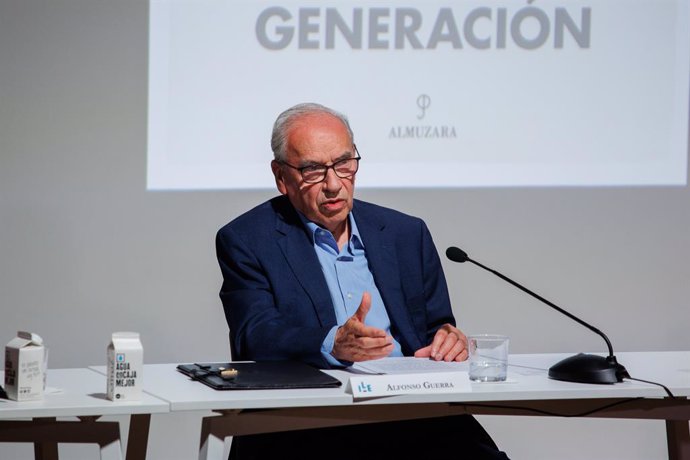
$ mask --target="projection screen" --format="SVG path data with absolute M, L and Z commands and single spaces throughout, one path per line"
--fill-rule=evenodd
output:
M 355 141 L 363 158 L 357 180 L 359 187 L 449 187 L 686 185 L 688 146 L 688 90 L 690 82 L 689 0 L 427 1 L 368 1 L 150 0 L 148 151 L 147 186 L 151 190 L 273 188 L 269 164 L 272 154 L 269 143 L 271 124 L 280 111 L 297 103 L 309 101 L 323 103 L 348 115 L 355 133 Z

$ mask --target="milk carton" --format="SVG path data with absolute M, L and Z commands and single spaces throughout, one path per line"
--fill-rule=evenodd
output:
M 10 399 L 18 401 L 29 401 L 42 399 L 44 394 L 46 367 L 46 349 L 40 336 L 29 332 L 19 331 L 16 337 L 6 345 L 5 354 L 5 377 L 4 381 L 6 393 Z
M 107 349 L 107 399 L 114 401 L 121 401 L 140 400 L 142 391 L 143 349 L 138 333 L 130 332 L 115 332 Z

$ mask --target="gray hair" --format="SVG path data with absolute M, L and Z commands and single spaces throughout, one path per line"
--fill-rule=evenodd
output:
M 274 154 L 274 159 L 278 161 L 284 161 L 286 158 L 287 140 L 289 131 L 294 124 L 296 120 L 303 116 L 311 114 L 323 113 L 331 115 L 340 120 L 347 129 L 352 142 L 354 142 L 354 136 L 347 117 L 339 112 L 319 104 L 315 103 L 301 103 L 290 108 L 281 113 L 277 118 L 273 126 L 271 141 L 271 147 Z

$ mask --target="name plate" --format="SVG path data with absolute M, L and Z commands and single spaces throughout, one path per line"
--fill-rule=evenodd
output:
M 440 372 L 438 373 L 383 375 L 364 375 L 350 377 L 349 383 L 354 398 L 363 398 L 410 394 L 434 394 L 468 392 L 472 390 L 467 372 Z

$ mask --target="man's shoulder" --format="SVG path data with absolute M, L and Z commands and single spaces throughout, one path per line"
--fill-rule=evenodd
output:
M 264 202 L 236 217 L 220 229 L 218 233 L 234 232 L 241 234 L 256 234 L 275 230 L 276 218 L 280 217 L 283 220 L 295 220 L 296 214 L 290 205 L 286 196 L 282 195 L 273 198 Z
M 423 223 L 421 218 L 404 213 L 398 210 L 379 205 L 372 203 L 359 200 L 354 200 L 353 213 L 357 221 L 364 219 L 373 221 L 382 224 L 413 225 L 419 225 Z

